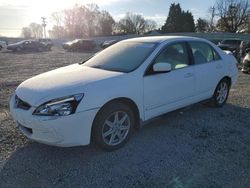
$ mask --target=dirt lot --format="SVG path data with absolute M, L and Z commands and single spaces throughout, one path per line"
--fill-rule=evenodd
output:
M 51 52 L 16 54 L 5 52 L 0 52 L 0 187 L 110 187 L 127 187 L 131 186 L 142 187 L 241 187 L 250 187 L 250 111 L 250 75 L 240 74 L 238 85 L 232 88 L 228 102 L 223 108 L 215 109 L 202 104 L 198 104 L 187 108 L 170 113 L 148 124 L 139 131 L 134 133 L 131 139 L 125 147 L 114 152 L 105 152 L 92 145 L 84 147 L 66 148 L 60 148 L 48 146 L 29 141 L 21 135 L 15 127 L 8 110 L 8 99 L 20 82 L 32 76 L 52 69 L 81 61 L 91 55 L 90 53 L 69 53 L 55 47 Z

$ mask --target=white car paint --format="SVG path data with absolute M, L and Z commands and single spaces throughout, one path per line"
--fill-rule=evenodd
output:
M 122 98 L 126 98 L 132 100 L 138 108 L 140 119 L 145 121 L 165 113 L 212 97 L 214 91 L 220 80 L 226 76 L 231 78 L 232 84 L 235 84 L 238 74 L 235 58 L 219 49 L 217 46 L 206 40 L 188 37 L 167 37 L 145 37 L 125 40 L 127 41 L 146 42 L 155 42 L 159 43 L 155 49 L 137 69 L 128 73 L 109 71 L 77 64 L 72 65 L 61 68 L 36 76 L 25 81 L 19 85 L 10 101 L 10 110 L 13 117 L 21 131 L 29 138 L 36 141 L 52 145 L 61 146 L 67 146 L 86 145 L 90 143 L 92 124 L 100 108 L 113 99 Z M 162 74 L 149 75 L 145 75 L 146 70 L 158 53 L 166 46 L 174 42 L 182 42 L 185 41 L 202 41 L 211 45 L 223 59 L 213 64 L 205 65 L 193 65 Z M 51 100 L 67 96 L 74 95 L 84 92 L 84 96 L 77 108 L 75 113 L 67 116 L 41 116 L 32 114 L 39 106 Z M 29 110 L 20 109 L 15 107 L 15 95 L 32 106 Z M 33 129 L 31 134 L 26 128 Z

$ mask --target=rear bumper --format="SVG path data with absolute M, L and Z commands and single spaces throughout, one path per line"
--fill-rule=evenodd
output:
M 14 103 L 14 97 L 12 97 L 10 101 L 10 111 L 15 121 L 17 126 L 24 135 L 30 139 L 42 143 L 50 145 L 65 147 L 77 146 L 82 145 L 88 145 L 90 142 L 91 134 L 91 130 L 93 122 L 95 116 L 98 111 L 98 109 L 91 110 L 77 113 L 67 116 L 56 117 L 40 116 L 32 115 L 32 113 L 35 109 L 32 107 L 28 111 L 17 108 L 15 108 Z

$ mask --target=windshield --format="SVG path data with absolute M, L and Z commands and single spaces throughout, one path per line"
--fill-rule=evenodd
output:
M 131 42 L 129 42 L 123 41 L 113 45 L 110 47 L 102 51 L 84 63 L 84 66 L 90 66 L 88 67 L 98 68 L 106 70 L 121 72 L 130 72 L 134 70 L 142 64 L 144 60 L 148 57 L 155 48 L 156 44 L 154 43 Z

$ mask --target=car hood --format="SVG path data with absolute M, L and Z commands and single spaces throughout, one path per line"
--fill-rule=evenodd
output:
M 21 43 L 17 44 L 18 43 L 13 43 L 15 44 L 10 44 L 6 46 L 10 48 L 12 47 L 15 47 L 21 45 Z
M 74 64 L 69 66 L 64 67 L 51 71 L 47 72 L 31 78 L 25 81 L 18 86 L 16 90 L 16 95 L 24 101 L 28 103 L 33 106 L 41 105 L 41 104 L 50 100 L 75 94 L 84 93 L 84 86 L 91 83 L 117 76 L 124 74 L 125 73 L 118 72 L 108 71 L 100 69 L 88 67 L 83 65 Z

